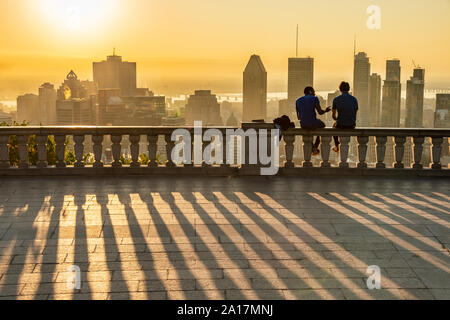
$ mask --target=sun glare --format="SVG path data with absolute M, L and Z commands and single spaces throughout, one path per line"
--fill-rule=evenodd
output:
M 46 16 L 52 26 L 64 29 L 74 33 L 79 32 L 87 32 L 103 26 L 111 20 L 116 4 L 116 0 L 44 0 L 40 7 L 46 12 Z

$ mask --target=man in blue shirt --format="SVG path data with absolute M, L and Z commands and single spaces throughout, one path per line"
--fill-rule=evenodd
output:
M 321 108 L 319 99 L 315 95 L 315 90 L 311 87 L 307 86 L 304 90 L 305 96 L 299 98 L 296 102 L 296 108 L 297 116 L 300 121 L 300 125 L 302 128 L 311 130 L 312 129 L 324 128 L 325 124 L 319 119 L 317 119 L 316 112 L 320 115 L 331 111 L 331 107 L 329 107 L 324 110 Z M 313 145 L 312 151 L 312 155 L 318 155 L 320 152 L 318 147 L 320 143 L 320 136 L 317 136 L 315 143 Z
M 340 90 L 342 94 L 333 100 L 332 114 L 332 118 L 336 121 L 333 126 L 334 128 L 343 129 L 354 129 L 356 126 L 356 119 L 358 108 L 358 102 L 356 98 L 349 94 L 350 88 L 349 83 L 343 81 L 339 86 L 339 90 Z M 334 136 L 335 146 L 332 151 L 339 152 L 339 146 L 340 142 L 337 136 Z

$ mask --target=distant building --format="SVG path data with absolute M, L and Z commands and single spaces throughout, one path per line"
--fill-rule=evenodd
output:
M 180 117 L 163 117 L 161 123 L 162 126 L 166 126 L 177 127 L 184 126 L 186 121 L 185 120 L 184 118 Z
M 68 100 L 72 98 L 81 99 L 89 97 L 87 89 L 83 85 L 73 70 L 71 70 L 67 75 L 65 80 L 61 85 L 57 92 L 57 100 Z
M 114 54 L 112 56 L 108 56 L 106 61 L 96 62 L 93 63 L 93 77 L 94 81 L 98 87 L 98 89 L 120 89 L 120 96 L 135 96 L 137 87 L 136 62 L 130 62 L 122 61 L 122 57 Z
M 154 95 L 152 91 L 151 91 L 147 88 L 137 88 L 136 91 L 135 96 L 152 96 Z
M 314 58 L 308 57 L 304 58 L 288 58 L 288 104 L 287 108 L 289 113 L 285 114 L 291 117 L 291 118 L 296 119 L 295 104 L 296 100 L 304 95 L 304 91 L 305 87 L 309 86 L 313 86 L 314 82 Z
M 437 128 L 450 128 L 450 94 L 436 94 L 436 105 L 435 116 L 434 127 Z
M 392 127 L 396 128 L 400 127 L 400 117 L 401 95 L 401 86 L 400 79 L 401 69 L 399 60 L 387 60 L 386 65 L 386 79 L 384 82 L 382 96 L 382 105 L 381 126 L 386 127 Z
M 267 73 L 261 59 L 258 55 L 252 55 L 243 73 L 243 122 L 250 122 L 257 119 L 266 119 L 267 115 Z
M 238 127 L 240 124 L 240 123 L 236 117 L 235 118 L 234 113 L 231 113 L 230 117 L 228 118 L 226 122 L 226 126 L 234 127 Z
M 424 82 L 425 70 L 420 68 L 414 69 L 413 76 L 407 81 L 406 96 L 406 116 L 405 127 L 410 128 L 420 128 L 423 126 L 424 92 Z
M 166 100 L 165 96 L 155 96 L 145 96 L 123 97 L 121 98 L 123 102 L 127 105 L 128 110 L 130 110 L 132 119 L 126 124 L 129 125 L 156 126 L 162 125 L 162 119 L 167 116 L 166 107 Z
M 289 110 L 289 108 L 288 99 L 282 99 L 278 101 L 278 114 L 279 116 L 286 115 L 287 115 L 293 112 L 293 110 Z M 295 119 L 290 119 L 293 120 L 297 120 Z M 294 109 L 294 107 L 291 108 Z
M 91 99 L 70 98 L 66 100 L 58 100 L 56 103 L 56 111 L 57 125 L 95 125 L 95 119 L 93 107 Z
M 328 93 L 327 98 L 326 104 L 322 106 L 324 108 L 328 106 L 332 107 L 333 106 L 333 102 L 335 98 L 341 95 L 341 92 L 338 90 L 334 91 L 336 92 Z M 326 118 L 326 122 L 325 122 L 327 126 L 332 126 L 333 122 L 332 115 L 331 113 L 327 113 L 325 116 Z
M 47 83 L 43 83 L 39 89 L 39 98 L 40 122 L 44 125 L 56 125 L 57 121 L 56 120 L 56 104 L 57 96 L 56 91 L 53 84 Z
M 193 125 L 195 121 L 202 121 L 203 126 L 222 126 L 223 123 L 220 112 L 220 106 L 217 100 L 216 95 L 212 95 L 210 90 L 196 90 L 194 95 L 190 95 L 187 103 L 185 112 L 187 125 Z
M 370 72 L 371 66 L 368 58 L 366 52 L 359 52 L 354 58 L 353 90 L 354 94 L 358 101 L 359 110 L 358 113 L 359 113 L 357 123 L 358 121 L 359 126 L 368 126 L 370 117 L 369 102 L 369 84 Z
M 25 122 L 31 125 L 40 125 L 40 117 L 39 100 L 39 96 L 34 94 L 26 94 L 18 97 L 17 100 L 17 122 L 21 123 Z
M 83 80 L 85 81 L 81 81 L 81 85 L 82 85 L 85 87 L 88 98 L 89 97 L 93 95 L 97 95 L 98 93 L 98 89 L 97 84 L 93 81 L 87 80 Z
M 369 79 L 369 101 L 368 108 L 369 112 L 368 119 L 368 126 L 375 127 L 379 126 L 381 114 L 381 76 L 375 73 L 372 73 Z
M 12 125 L 13 121 L 13 118 L 11 114 L 0 110 L 0 124 L 5 123 L 9 125 Z

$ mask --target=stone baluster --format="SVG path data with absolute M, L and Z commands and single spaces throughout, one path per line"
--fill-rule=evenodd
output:
M 377 136 L 376 138 L 376 142 L 377 146 L 376 147 L 377 155 L 377 159 L 376 168 L 385 168 L 386 166 L 384 162 L 385 155 L 386 149 L 387 136 Z
M 148 144 L 149 156 L 149 160 L 150 160 L 148 164 L 149 167 L 156 167 L 158 166 L 157 159 L 157 144 L 159 136 L 157 135 L 149 135 L 147 136 Z
M 9 156 L 8 144 L 9 140 L 9 135 L 1 135 L 0 138 L 0 168 L 5 169 L 9 168 L 10 167 Z
M 95 161 L 93 165 L 94 168 L 102 168 L 103 166 L 102 158 L 103 148 L 103 135 L 94 135 L 92 136 L 93 144 L 93 148 Z
M 19 163 L 18 167 L 21 168 L 27 168 L 29 167 L 28 162 L 28 139 L 29 139 L 28 135 L 18 135 L 17 138 L 19 154 Z
M 140 135 L 130 135 L 129 138 L 131 145 L 130 144 L 130 148 L 132 160 L 130 167 L 136 168 L 140 167 L 139 156 L 139 149 Z
M 64 135 L 55 135 L 54 137 L 55 143 L 55 147 L 57 160 L 56 167 L 61 168 L 62 168 L 66 167 L 65 160 L 65 148 L 66 136 Z
M 122 135 L 114 134 L 112 136 L 111 134 L 112 150 L 113 160 L 112 167 L 114 168 L 118 168 L 122 167 L 122 164 L 120 160 L 121 152 L 121 147 Z
M 206 161 L 205 155 L 204 157 L 205 153 L 205 150 L 208 145 L 208 144 L 213 143 L 213 142 L 214 137 L 211 142 L 206 142 L 202 141 L 201 144 L 202 142 L 202 167 L 205 167 L 210 166 L 206 163 L 205 159 Z M 202 133 L 202 138 L 203 136 L 203 131 Z M 210 154 L 209 156 L 211 156 Z
M 432 146 L 431 150 L 432 156 L 432 163 L 431 168 L 434 169 L 441 169 L 442 167 L 440 160 L 441 160 L 441 154 L 443 139 L 442 137 L 433 137 L 432 140 Z
M 395 143 L 395 159 L 394 168 L 400 169 L 404 168 L 403 160 L 404 154 L 404 145 L 406 141 L 406 137 L 397 137 L 397 135 L 394 139 Z
M 228 166 L 227 161 L 227 157 L 229 150 L 229 146 L 227 145 L 227 141 L 225 131 L 222 131 L 222 139 L 221 143 L 222 149 L 222 160 L 221 167 L 223 167 L 223 168 Z
M 286 161 L 284 167 L 287 168 L 293 168 L 294 166 L 293 157 L 295 136 L 294 134 L 284 134 L 283 137 L 285 144 L 285 149 Z
M 47 159 L 47 139 L 48 139 L 47 135 L 37 135 L 36 138 L 36 145 L 38 156 L 37 168 L 43 168 L 47 167 L 48 164 Z
M 423 165 L 421 163 L 422 158 L 423 150 L 424 137 L 413 137 L 414 146 L 414 150 L 413 154 L 414 158 L 414 162 L 412 166 L 415 169 L 422 169 L 423 167 Z
M 82 168 L 86 165 L 83 163 L 84 149 L 84 142 L 85 136 L 83 135 L 75 135 L 74 134 L 73 139 L 75 143 L 74 147 L 75 153 L 76 163 L 75 161 L 74 167 L 78 168 Z
M 341 144 L 340 147 L 340 158 L 339 167 L 342 168 L 348 168 L 349 166 L 347 159 L 348 159 L 349 148 L 350 136 L 344 136 L 340 137 L 340 139 Z
M 166 154 L 167 158 L 166 167 L 174 167 L 176 166 L 174 162 L 172 160 L 171 154 L 175 144 L 174 143 L 171 138 L 171 134 L 165 134 L 166 150 Z
M 321 139 L 321 155 L 322 159 L 321 166 L 323 168 L 327 168 L 331 167 L 331 165 L 329 161 L 330 151 L 330 144 L 332 137 L 330 136 L 322 136 Z
M 311 161 L 312 147 L 313 136 L 311 135 L 303 135 L 302 139 L 303 141 L 303 152 L 304 156 L 303 167 L 311 167 L 313 166 Z
M 367 136 L 359 136 L 357 137 L 358 145 L 358 162 L 357 167 L 360 168 L 367 168 L 366 158 L 367 154 L 367 146 L 369 139 L 369 137 Z
M 184 141 L 184 137 L 183 139 L 183 143 L 186 143 L 185 147 L 186 149 L 189 143 L 191 147 L 191 161 L 186 161 L 186 164 L 185 162 L 184 167 L 193 167 L 194 148 L 194 137 L 191 131 L 190 133 L 190 141 Z M 184 157 L 184 152 L 183 155 Z

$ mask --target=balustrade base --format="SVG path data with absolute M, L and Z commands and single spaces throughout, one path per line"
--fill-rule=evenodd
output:
M 64 168 L 52 167 L 43 168 L 31 167 L 25 169 L 14 167 L 6 169 L 0 168 L 0 176 L 97 176 L 112 176 L 135 175 L 176 175 L 180 176 L 187 175 L 232 176 L 257 176 L 261 175 L 261 166 L 245 166 L 241 168 L 234 166 L 229 166 L 225 167 L 220 165 L 211 167 L 193 166 L 189 166 L 185 167 L 181 166 L 169 167 L 162 166 L 154 167 L 141 166 L 136 168 L 125 166 L 117 168 L 105 165 L 104 167 L 98 168 L 87 166 L 80 168 L 72 166 L 68 166 Z M 376 176 L 421 177 L 419 176 L 430 177 L 434 176 L 439 177 L 450 178 L 450 169 L 444 169 L 439 170 L 428 168 L 422 169 L 406 168 L 401 170 L 393 168 L 346 168 L 332 167 L 328 168 L 320 167 L 296 167 L 288 168 L 284 167 L 279 169 L 277 175 L 294 176 L 306 176 L 310 177 L 319 176 L 359 176 L 363 177 Z

